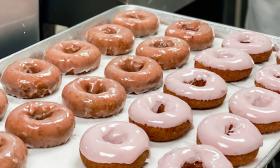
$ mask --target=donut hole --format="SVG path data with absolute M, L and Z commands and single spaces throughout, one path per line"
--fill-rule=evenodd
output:
M 200 79 L 194 79 L 194 80 L 186 82 L 183 83 L 194 85 L 192 86 L 203 87 L 206 85 L 206 80 Z
M 32 111 L 29 112 L 29 115 L 32 119 L 37 120 L 43 120 L 50 117 L 53 113 L 51 110 L 52 109 L 46 108 L 39 108 L 37 109 L 36 109 Z
M 191 22 L 187 22 L 189 23 L 183 22 L 179 23 L 178 29 L 180 29 L 188 31 L 198 31 L 200 28 L 200 22 L 198 21 L 195 21 Z
M 250 37 L 249 36 L 245 36 L 240 39 L 240 43 L 246 44 L 251 43 Z
M 196 161 L 193 163 L 187 163 L 189 162 L 183 163 L 185 164 L 181 167 L 183 168 L 203 168 L 203 165 L 201 161 Z
M 21 65 L 21 68 L 22 72 L 30 74 L 35 74 L 41 72 L 41 68 L 38 64 L 34 63 L 25 63 Z
M 88 83 L 84 86 L 84 90 L 88 93 L 93 94 L 100 94 L 106 92 L 106 89 L 104 85 L 101 81 L 99 81 L 92 83 Z
M 103 33 L 108 34 L 116 34 L 117 32 L 114 28 L 108 27 L 104 28 L 102 30 Z
M 266 96 L 262 96 L 258 95 L 260 96 L 255 96 L 251 102 L 252 105 L 256 107 L 267 107 L 271 102 L 272 101 L 271 98 L 270 98 Z
M 154 107 L 153 109 L 152 107 L 152 111 L 155 113 L 161 113 L 165 112 L 165 105 L 163 104 L 159 104 L 159 105 Z
M 104 141 L 108 142 L 112 144 L 122 144 L 126 141 L 127 137 L 127 135 L 126 134 L 122 134 L 117 131 L 113 130 L 110 131 L 102 137 Z
M 143 69 L 144 66 L 144 62 L 137 61 L 130 59 L 126 59 L 120 67 L 121 69 L 127 72 L 138 72 Z
M 234 133 L 234 125 L 232 124 L 230 124 L 226 126 L 225 129 L 225 134 L 229 136 L 233 133 Z
M 64 44 L 63 45 L 63 50 L 65 53 L 69 53 L 70 54 L 78 52 L 81 48 L 82 47 L 74 43 L 66 43 Z
M 276 78 L 280 79 L 280 74 L 274 74 L 273 76 Z
M 144 20 L 145 18 L 145 16 L 140 14 L 134 13 L 129 13 L 131 14 L 127 14 L 126 17 L 127 18 L 135 19 L 140 20 Z
M 159 41 L 155 41 L 152 45 L 152 47 L 158 48 L 162 48 L 173 47 L 175 45 L 173 41 L 169 40 L 157 40 Z

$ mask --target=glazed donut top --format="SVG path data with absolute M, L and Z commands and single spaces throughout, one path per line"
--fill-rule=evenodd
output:
M 265 87 L 269 89 L 277 91 L 280 90 L 280 65 L 274 64 L 276 65 L 268 65 L 266 66 L 256 73 L 255 80 L 258 84 L 259 83 Z
M 223 154 L 215 148 L 211 146 L 207 145 L 194 145 L 194 146 L 175 149 L 167 153 L 159 160 L 158 164 L 158 168 L 180 168 L 184 167 L 185 164 L 193 164 L 197 162 L 201 162 L 203 168 L 233 168 L 232 164 L 231 164 Z
M 232 96 L 230 100 L 229 107 L 231 112 L 238 115 L 248 119 L 252 122 L 254 123 L 263 124 L 267 124 L 280 121 L 280 104 L 279 106 L 280 99 L 280 95 L 272 91 L 265 89 L 257 87 L 252 87 L 254 88 L 244 89 L 239 91 Z
M 259 131 L 250 121 L 246 119 L 233 114 L 227 113 L 220 113 L 218 114 L 210 115 L 201 122 L 198 127 L 197 131 L 197 135 L 201 143 L 214 146 L 224 154 L 227 155 L 239 155 L 246 154 L 258 149 L 262 145 L 263 141 L 263 137 Z
M 65 40 L 67 41 L 62 41 L 49 48 L 46 52 L 45 56 L 46 60 L 47 60 L 55 65 L 64 73 L 68 73 L 72 71 L 73 71 L 73 74 L 78 74 L 83 72 L 87 72 L 98 66 L 101 54 L 98 48 L 91 44 L 85 41 L 73 40 Z
M 165 87 L 174 92 L 178 95 L 198 100 L 202 100 L 217 99 L 222 97 L 226 95 L 227 91 L 227 87 L 225 82 L 221 77 L 214 73 L 203 69 L 191 68 L 186 68 L 177 71 L 168 75 L 165 81 Z
M 119 163 L 130 164 L 134 162 L 142 153 L 149 149 L 149 139 L 146 133 L 139 127 L 133 124 L 126 122 L 120 122 L 114 121 L 116 122 L 108 122 L 96 125 L 88 129 L 84 134 L 80 142 L 80 150 L 81 154 L 85 156 L 89 160 L 100 163 Z
M 254 63 L 251 57 L 245 52 L 237 49 L 231 48 L 221 48 L 217 49 L 213 48 L 209 48 L 209 49 L 204 50 L 198 54 L 195 58 L 195 62 L 196 61 L 206 66 L 224 70 L 232 70 L 230 71 L 238 70 L 251 69 L 254 65 Z
M 131 105 L 129 109 L 129 118 L 138 123 L 154 127 L 165 128 L 175 127 L 187 121 L 192 122 L 192 113 L 191 109 L 188 104 L 187 104 L 182 100 L 178 98 L 168 94 L 154 92 L 143 96 L 135 100 Z
M 223 47 L 230 48 L 235 48 L 240 49 L 248 53 L 249 54 L 258 54 L 266 52 L 272 50 L 272 45 L 273 47 L 271 40 L 267 37 L 260 33 L 249 31 L 245 31 L 241 32 L 234 32 L 227 36 L 224 40 L 222 44 Z
M 206 33 L 212 32 L 210 33 L 214 34 L 214 32 L 212 28 L 205 22 L 204 22 L 197 20 L 184 20 L 186 21 L 181 20 L 183 21 L 178 21 L 170 25 L 166 31 L 166 33 L 174 34 L 174 31 L 179 31 L 184 34 L 183 39 L 191 39 L 193 35 L 194 36 L 200 36 Z

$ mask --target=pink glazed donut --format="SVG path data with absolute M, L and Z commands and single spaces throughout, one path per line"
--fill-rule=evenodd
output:
M 197 131 L 197 144 L 203 144 L 210 145 L 215 147 L 219 150 L 232 162 L 233 166 L 238 166 L 245 165 L 253 161 L 257 155 L 259 148 L 263 143 L 263 137 L 259 131 L 250 121 L 246 119 L 233 114 L 227 113 L 220 113 L 218 114 L 210 115 L 203 120 L 199 125 Z
M 158 168 L 203 168 L 233 168 L 232 164 L 227 159 L 222 153 L 215 148 L 211 146 L 207 145 L 194 145 L 190 147 L 186 147 L 175 149 L 167 153 L 159 160 L 158 164 Z
M 8 106 L 8 100 L 5 92 L 1 89 L 0 90 L 0 120 L 3 118 Z
M 191 108 L 200 109 L 204 109 L 213 108 L 218 106 L 222 104 L 226 96 L 227 91 L 227 87 L 225 81 L 221 77 L 214 73 L 210 71 L 202 69 L 192 68 L 186 68 L 177 71 L 168 75 L 165 81 L 164 88 L 164 92 L 178 97 L 183 100 L 189 104 Z
M 195 58 L 195 67 L 205 69 L 216 73 L 221 76 L 224 80 L 228 82 L 237 81 L 247 78 L 250 74 L 254 65 L 254 63 L 250 55 L 245 52 L 241 50 L 230 48 L 211 48 L 201 51 Z
M 259 71 L 256 73 L 255 80 L 255 85 L 258 87 L 260 87 L 271 90 L 280 94 L 280 65 L 276 65 L 278 64 L 274 65 L 268 65 L 264 67 Z
M 184 135 L 192 126 L 192 113 L 191 109 L 188 104 L 187 104 L 182 100 L 174 96 L 167 94 L 154 92 L 143 96 L 135 100 L 130 106 L 129 110 L 128 110 L 130 122 L 134 123 L 144 129 L 152 141 L 168 141 L 176 139 Z
M 280 99 L 280 95 L 276 93 L 269 90 L 257 87 L 246 89 L 241 90 L 236 93 L 231 97 L 229 105 L 229 109 L 232 113 L 248 119 L 259 129 L 261 133 L 269 133 L 274 132 L 280 130 L 280 104 L 279 106 Z
M 260 33 L 249 31 L 245 31 L 241 32 L 234 32 L 227 36 L 224 40 L 222 44 L 223 47 L 230 48 L 235 48 L 240 49 L 246 52 L 251 56 L 255 63 L 261 63 L 267 61 L 271 55 L 273 46 L 271 40 L 267 37 Z
M 124 122 L 116 121 L 114 122 L 108 122 L 96 125 L 88 129 L 84 134 L 81 139 L 80 144 L 80 152 L 81 158 L 83 162 L 87 168 L 111 168 L 115 167 L 122 168 L 130 168 L 143 167 L 145 161 L 148 157 L 149 153 L 149 139 L 146 133 L 142 129 L 135 125 L 130 123 Z
M 99 66 L 101 55 L 101 54 L 98 48 L 91 44 L 85 41 L 73 40 L 68 40 L 66 41 L 62 41 L 58 43 L 46 50 L 45 57 L 45 59 L 55 65 L 60 69 L 62 73 L 71 74 L 78 74 L 86 72 L 88 72 L 95 69 Z

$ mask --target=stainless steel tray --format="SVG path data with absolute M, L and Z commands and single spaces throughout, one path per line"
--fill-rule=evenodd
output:
M 109 22 L 114 15 L 120 11 L 131 9 L 141 9 L 153 12 L 160 17 L 161 23 L 158 34 L 154 36 L 163 36 L 167 25 L 175 21 L 183 19 L 195 19 L 195 18 L 183 16 L 149 8 L 132 5 L 122 5 L 109 10 L 75 26 L 65 31 L 40 42 L 0 60 L 0 73 L 9 64 L 16 60 L 28 57 L 35 57 L 42 58 L 45 49 L 59 41 L 67 39 L 84 39 L 84 32 L 91 26 Z M 67 144 L 57 147 L 45 149 L 30 149 L 26 168 L 41 168 L 58 167 L 71 168 L 84 167 L 79 157 L 79 142 L 80 138 L 86 129 L 97 123 L 108 121 L 119 120 L 128 121 L 127 110 L 130 104 L 138 95 L 129 95 L 124 109 L 122 113 L 113 117 L 102 119 L 88 119 L 76 118 L 76 127 L 73 135 L 71 139 Z M 255 65 L 252 75 L 247 79 L 243 81 L 228 84 L 228 95 L 223 105 L 215 109 L 202 111 L 198 110 L 193 110 L 194 116 L 194 128 L 185 136 L 175 141 L 163 143 L 157 143 L 151 142 L 151 155 L 145 167 L 148 168 L 155 168 L 158 160 L 163 154 L 176 147 L 180 147 L 188 145 L 195 144 L 196 128 L 200 121 L 207 116 L 213 114 L 221 112 L 228 112 L 228 101 L 231 95 L 241 88 L 254 86 L 253 77 L 255 72 L 261 68 L 263 64 Z M 247 168 L 261 168 L 267 165 L 270 160 L 274 157 L 279 150 L 280 146 L 280 133 L 274 133 L 272 134 L 264 135 L 264 145 L 260 149 L 257 159 L 251 164 L 243 166 Z M 221 43 L 223 37 L 232 31 L 242 31 L 243 29 L 233 27 L 211 22 L 207 22 L 215 29 L 216 36 L 213 47 L 220 47 Z M 62 103 L 61 96 L 60 97 L 63 86 L 78 76 L 64 76 L 59 90 L 54 94 L 37 100 L 53 101 Z M 103 76 L 104 69 L 106 65 L 113 57 L 103 55 L 100 68 L 86 75 L 92 75 Z M 19 99 L 9 96 L 9 105 L 8 112 L 17 106 L 29 100 L 25 100 Z M 192 52 L 189 60 L 185 67 L 193 67 L 193 58 L 198 52 Z M 130 54 L 135 54 L 135 49 L 140 42 L 146 38 L 136 38 L 134 49 Z M 280 39 L 277 37 L 267 35 L 272 39 L 274 43 L 279 43 Z M 271 64 L 275 63 L 274 52 L 270 60 L 266 64 Z M 4 120 L 0 121 L 0 130 L 4 130 L 4 123 L 6 119 L 5 117 Z M 169 70 L 164 72 L 164 77 L 168 74 L 175 70 Z M 161 87 L 158 91 L 162 91 Z

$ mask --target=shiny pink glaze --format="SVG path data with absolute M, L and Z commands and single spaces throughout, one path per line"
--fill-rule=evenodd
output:
M 239 91 L 232 96 L 230 100 L 229 107 L 229 108 L 232 113 L 248 119 L 249 120 L 254 123 L 261 124 L 267 124 L 280 121 L 280 95 L 276 93 L 269 90 L 257 87 L 252 87 L 254 88 L 244 89 Z
M 165 87 L 169 90 L 181 96 L 187 97 L 191 99 L 202 100 L 208 100 L 217 99 L 222 97 L 226 95 L 227 91 L 227 87 L 225 82 L 221 77 L 214 73 L 203 69 L 191 68 L 186 68 L 177 71 L 168 75 L 165 81 Z M 196 86 L 191 84 L 191 83 L 196 80 L 201 80 L 206 81 L 206 82 L 205 86 Z
M 45 54 L 45 59 L 55 65 L 60 69 L 62 73 L 66 73 L 77 74 L 90 71 L 95 69 L 99 66 L 101 55 L 101 54 L 98 48 L 88 42 L 76 40 L 68 40 L 66 41 L 62 41 L 56 44 L 48 49 Z
M 272 45 L 273 47 L 271 40 L 267 37 L 260 33 L 249 31 L 244 31 L 242 32 L 234 32 L 227 36 L 224 40 L 222 44 L 223 47 L 230 48 L 235 48 L 240 49 L 248 53 L 249 54 L 259 54 L 272 50 Z
M 202 162 L 203 168 L 233 168 L 232 164 L 227 159 L 222 153 L 215 148 L 211 146 L 207 145 L 192 145 L 194 146 L 175 149 L 167 153 L 159 160 L 158 164 L 158 168 L 182 168 L 185 163 L 189 163 L 191 164 L 197 162 Z
M 116 121 L 114 122 L 107 122 L 100 124 L 94 126 L 88 129 L 84 134 L 80 142 L 80 151 L 83 156 L 89 160 L 94 162 L 101 163 L 119 163 L 130 164 L 134 162 L 142 153 L 149 149 L 149 139 L 146 133 L 139 127 L 133 124 L 126 122 L 122 122 Z
M 192 124 L 192 113 L 191 109 L 187 103 L 186 103 L 182 100 L 174 96 L 168 94 L 155 92 L 143 96 L 135 100 L 131 105 L 128 112 L 129 112 L 129 118 L 138 123 L 154 127 L 163 128 L 168 128 L 177 126 L 184 123 L 184 122 L 188 121 Z M 160 106 L 160 105 L 164 105 L 164 112 L 158 113 L 157 112 L 157 111 Z
M 203 145 L 204 144 L 214 146 L 224 154 L 227 155 L 238 155 L 247 154 L 256 150 L 263 144 L 263 137 L 259 131 L 250 121 L 246 119 L 233 114 L 227 113 L 220 113 L 218 114 L 210 115 L 201 122 L 198 127 L 197 132 L 197 137 Z
M 15 136 L 11 134 L 5 132 L 1 132 L 0 130 L 0 167 L 3 168 L 24 168 L 27 156 L 27 149 L 25 145 L 22 140 Z
M 223 70 L 229 70 L 233 71 L 236 70 L 240 70 L 251 69 L 254 65 L 254 63 L 250 55 L 243 51 L 237 49 L 229 48 L 220 48 L 218 49 L 212 48 L 201 51 L 195 58 L 195 62 L 196 61 L 202 64 L 207 67 L 210 67 Z
M 268 65 L 266 66 L 256 73 L 255 80 L 258 83 L 262 85 L 266 88 L 277 92 L 280 92 L 280 65 L 274 64 L 276 65 Z
M 3 118 L 8 106 L 8 100 L 5 92 L 1 89 L 0 90 L 0 120 Z

